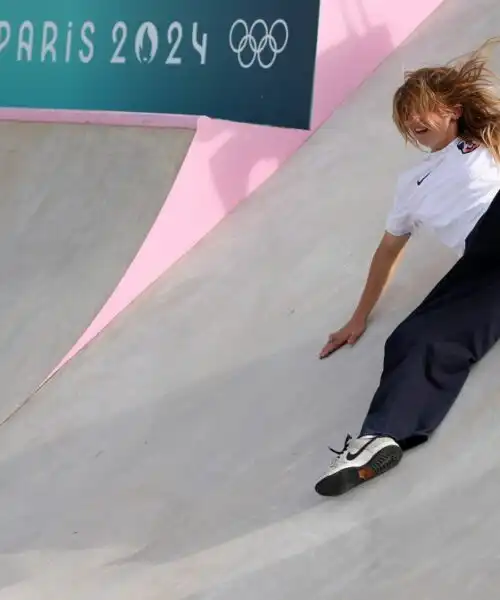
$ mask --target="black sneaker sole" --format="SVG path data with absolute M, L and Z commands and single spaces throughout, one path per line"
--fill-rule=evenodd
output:
M 325 496 L 336 496 L 341 495 L 349 491 L 353 488 L 361 484 L 387 472 L 398 465 L 403 455 L 402 448 L 392 445 L 384 448 L 374 455 L 369 462 L 361 467 L 346 468 L 330 476 L 325 477 L 318 482 L 315 487 L 315 491 L 320 495 Z

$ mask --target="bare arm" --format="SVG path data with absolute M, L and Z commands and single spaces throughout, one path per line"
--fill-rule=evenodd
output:
M 352 318 L 357 319 L 367 320 L 387 285 L 399 261 L 402 252 L 408 241 L 410 236 L 395 236 L 386 232 L 382 238 L 373 256 L 370 267 L 366 284 L 357 307 Z
M 411 236 L 395 236 L 389 233 L 385 232 L 372 258 L 366 283 L 358 304 L 350 320 L 344 327 L 330 335 L 327 343 L 321 351 L 320 358 L 325 358 L 345 344 L 354 344 L 365 331 L 368 319 L 387 285 L 399 261 L 402 252 Z

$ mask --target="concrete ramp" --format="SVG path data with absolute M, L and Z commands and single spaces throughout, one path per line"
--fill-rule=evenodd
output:
M 498 348 L 475 371 L 455 407 L 433 441 L 409 454 L 397 469 L 341 498 L 324 500 L 314 493 L 314 483 L 331 459 L 326 445 L 342 446 L 346 432 L 356 433 L 379 378 L 384 340 L 399 320 L 411 310 L 452 263 L 453 257 L 430 240 L 417 238 L 411 245 L 399 274 L 375 314 L 373 323 L 360 343 L 322 362 L 316 358 L 329 332 L 344 323 L 358 297 L 392 197 L 396 174 L 417 155 L 405 150 L 390 120 L 391 97 L 404 68 L 446 60 L 471 49 L 498 30 L 500 7 L 495 0 L 449 0 L 364 84 L 273 178 L 134 302 L 53 378 L 0 430 L 0 600 L 400 600 L 465 600 L 498 597 L 500 463 L 498 444 L 500 425 Z M 142 182 L 136 170 L 129 181 Z
M 0 378 L 1 384 L 0 423 L 18 407 L 76 341 L 113 290 L 143 241 L 163 204 L 178 172 L 193 136 L 193 131 L 44 124 L 0 123 Z

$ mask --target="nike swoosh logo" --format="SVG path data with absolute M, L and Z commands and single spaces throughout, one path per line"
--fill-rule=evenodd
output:
M 376 438 L 372 438 L 365 444 L 356 452 L 354 453 L 348 452 L 346 455 L 346 459 L 350 461 L 354 460 L 360 456 L 366 449 L 369 445 L 373 443 Z
M 425 179 L 432 173 L 430 172 L 426 174 L 422 179 L 418 180 L 417 181 L 417 185 L 420 186 Z

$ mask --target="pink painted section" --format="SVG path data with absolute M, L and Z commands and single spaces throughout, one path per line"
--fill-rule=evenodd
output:
M 127 306 L 225 217 L 233 208 L 261 185 L 305 142 L 312 132 L 299 131 L 224 122 L 201 117 L 193 142 L 180 173 L 163 208 L 142 247 L 117 288 L 89 328 L 54 371 L 53 374 L 95 337 Z M 441 4 L 443 0 L 420 0 L 416 2 L 403 2 L 397 0 L 323 0 L 321 9 L 313 118 L 313 131 L 319 127 L 339 104 L 372 73 L 375 68 L 432 12 Z
M 2 108 L 0 112 L 0 121 L 18 121 L 25 122 L 58 123 L 91 124 L 117 126 L 164 127 L 191 129 L 196 129 L 198 116 L 182 115 L 158 114 L 132 113 L 88 111 L 69 111 L 32 109 Z

